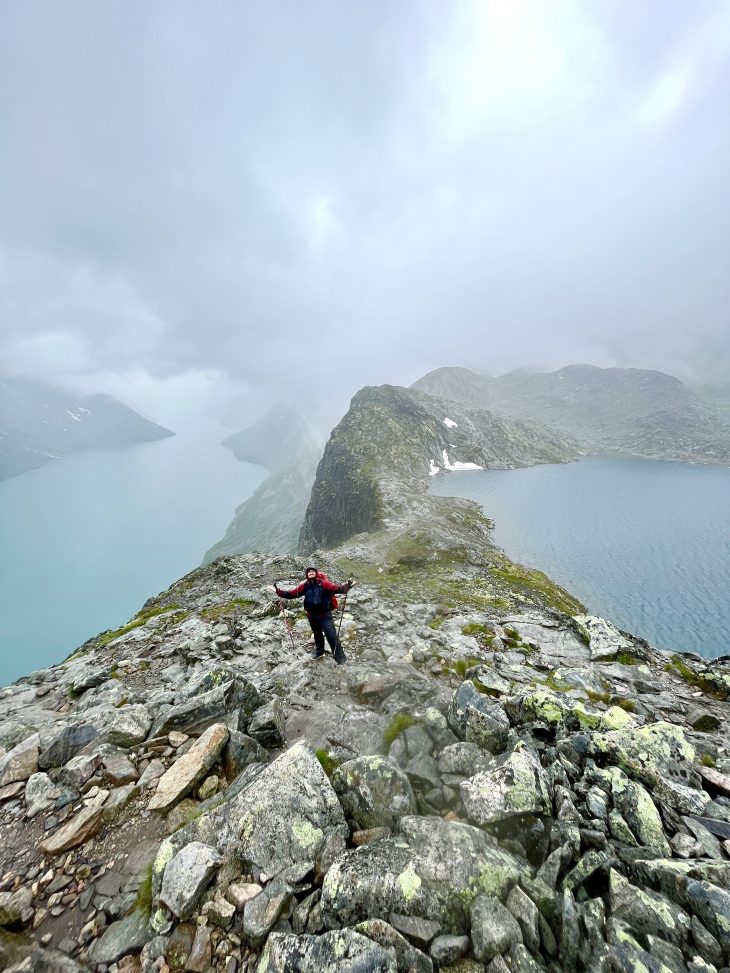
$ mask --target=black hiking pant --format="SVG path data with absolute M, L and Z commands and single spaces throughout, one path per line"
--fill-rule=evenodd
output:
M 313 617 L 309 617 L 309 623 L 313 633 L 317 651 L 320 652 L 324 650 L 324 641 L 326 637 L 328 643 L 333 654 L 334 654 L 337 643 L 337 634 L 333 618 L 330 611 L 324 615 L 317 618 Z

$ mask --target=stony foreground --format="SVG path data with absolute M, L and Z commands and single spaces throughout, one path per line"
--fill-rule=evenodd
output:
M 95 639 L 63 664 L 33 674 L 0 692 L 0 968 L 15 971 L 355 971 L 489 973 L 552 971 L 703 973 L 730 969 L 730 760 L 728 729 L 729 662 L 663 655 L 596 618 L 533 608 L 441 604 L 425 595 L 393 598 L 388 585 L 360 582 L 349 597 L 343 629 L 349 665 L 308 661 L 308 629 L 302 617 L 291 613 L 292 637 L 266 587 L 274 578 L 299 576 L 303 563 L 250 556 L 223 559 L 186 577 L 148 605 L 128 627 Z

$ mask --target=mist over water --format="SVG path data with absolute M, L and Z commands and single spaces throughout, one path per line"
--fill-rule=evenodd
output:
M 509 471 L 456 472 L 433 478 L 431 493 L 475 499 L 495 522 L 494 540 L 515 560 L 544 571 L 582 601 L 589 611 L 606 617 L 621 628 L 643 637 L 659 648 L 695 652 L 710 659 L 730 652 L 730 473 L 728 469 L 647 460 L 589 457 L 577 463 Z
M 146 601 L 199 564 L 207 548 L 222 536 L 237 506 L 250 495 L 267 474 L 262 468 L 239 462 L 218 443 L 230 430 L 214 425 L 200 425 L 162 441 L 76 454 L 24 475 L 0 482 L 0 533 L 4 552 L 0 568 L 0 686 L 35 669 L 58 663 L 85 640 L 103 630 L 118 627 L 134 615 Z

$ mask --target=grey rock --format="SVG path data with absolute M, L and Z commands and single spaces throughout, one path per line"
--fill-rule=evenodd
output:
M 203 814 L 180 831 L 168 837 L 160 847 L 157 860 L 163 862 L 190 841 L 201 841 L 216 847 L 224 858 L 234 855 L 250 870 L 272 876 L 291 865 L 306 863 L 322 864 L 325 856 L 339 854 L 348 831 L 341 805 L 317 758 L 307 743 L 300 741 L 263 769 L 253 765 L 240 774 L 240 789 L 229 788 L 222 803 Z M 155 888 L 159 879 L 160 869 L 155 868 Z M 250 771 L 253 778 L 245 780 Z
M 728 918 L 730 914 L 730 892 L 716 886 L 706 881 L 700 881 L 689 879 L 680 884 L 684 905 L 697 916 L 717 940 L 723 951 L 726 961 L 730 961 L 730 922 Z
M 390 925 L 412 943 L 421 949 L 427 948 L 429 944 L 441 930 L 440 923 L 432 920 L 406 915 L 391 913 L 389 919 Z
M 147 737 L 152 725 L 152 718 L 145 706 L 138 704 L 122 706 L 118 709 L 104 732 L 104 738 L 111 744 L 124 748 L 131 748 L 143 742 Z
M 12 926 L 25 921 L 28 917 L 27 912 L 32 911 L 31 906 L 33 897 L 30 888 L 22 887 L 12 892 L 5 891 L 0 893 L 0 927 L 7 926 Z
M 684 817 L 683 820 L 686 827 L 691 832 L 701 848 L 701 855 L 707 857 L 718 860 L 723 860 L 723 855 L 719 841 L 702 823 L 695 819 L 688 817 Z
M 616 871 L 612 869 L 609 878 L 610 906 L 612 915 L 626 922 L 639 933 L 644 935 L 648 933 L 658 935 L 667 941 L 679 945 L 686 939 L 690 930 L 690 918 L 681 908 L 660 894 L 649 890 L 645 891 L 634 886 Z
M 101 765 L 101 757 L 97 754 L 85 755 L 87 754 L 79 754 L 71 759 L 62 769 L 58 775 L 59 782 L 70 786 L 79 789 L 89 780 Z
M 520 740 L 509 753 L 494 759 L 490 769 L 476 775 L 463 783 L 460 788 L 462 800 L 469 819 L 479 825 L 508 819 L 516 816 L 549 813 L 551 806 L 549 787 L 546 775 L 534 750 Z
M 648 792 L 641 784 L 631 780 L 627 775 L 617 768 L 611 768 L 610 773 L 614 806 L 626 822 L 640 845 L 654 848 L 666 856 L 670 851 L 665 835 L 661 817 Z
M 237 680 L 230 681 L 175 706 L 165 713 L 154 723 L 149 736 L 155 738 L 168 735 L 171 731 L 178 731 L 194 736 L 199 735 L 214 723 L 224 722 L 229 713 L 237 709 L 237 704 L 239 697 Z
M 156 790 L 148 805 L 149 810 L 166 811 L 192 790 L 194 786 L 202 780 L 218 759 L 228 740 L 229 730 L 224 724 L 217 723 L 210 726 L 185 754 L 179 757 L 160 779 Z
M 441 774 L 453 774 L 465 777 L 471 777 L 482 771 L 486 770 L 490 765 L 490 758 L 476 743 L 459 742 L 445 747 L 440 754 L 438 761 L 438 769 Z
M 114 749 L 107 752 L 102 753 L 102 764 L 105 776 L 109 783 L 116 787 L 136 782 L 139 776 L 135 766 L 121 750 Z
M 523 942 L 534 954 L 539 954 L 540 948 L 540 939 L 538 925 L 539 912 L 535 904 L 519 886 L 515 886 L 508 895 L 505 905 L 517 921 L 521 929 Z
M 435 938 L 430 945 L 430 953 L 434 961 L 441 967 L 454 963 L 468 952 L 470 945 L 470 941 L 468 936 L 440 935 Z
M 332 775 L 332 784 L 347 817 L 352 819 L 359 830 L 376 827 L 394 827 L 402 816 L 416 813 L 416 801 L 407 775 L 387 758 L 377 756 L 359 757 L 341 764 Z
M 259 743 L 249 736 L 237 730 L 232 730 L 230 734 L 228 743 L 223 754 L 223 759 L 226 775 L 230 781 L 234 778 L 249 765 L 255 763 L 265 763 L 268 758 L 267 752 Z
M 94 964 L 103 964 L 108 965 L 116 962 L 124 956 L 140 951 L 149 937 L 148 926 L 148 916 L 141 910 L 136 910 L 128 916 L 108 926 L 101 936 L 93 944 L 88 954 Z
M 392 948 L 395 952 L 398 973 L 433 973 L 433 963 L 431 959 L 413 945 L 390 924 L 380 919 L 372 919 L 354 926 L 355 931 L 365 936 L 385 948 Z
M 501 849 L 496 840 L 475 827 L 432 817 L 407 817 L 400 820 L 401 837 L 384 839 L 344 853 L 326 874 L 323 885 L 322 908 L 324 917 L 333 923 L 349 924 L 373 917 L 386 918 L 392 913 L 430 919 L 441 923 L 443 932 L 461 934 L 469 929 L 469 906 L 480 891 L 496 896 L 503 895 L 521 874 L 530 874 L 531 870 L 527 862 Z
M 247 733 L 263 747 L 270 748 L 279 748 L 285 741 L 285 720 L 282 701 L 276 696 L 271 701 L 257 709 L 250 720 Z
M 28 779 L 25 788 L 24 797 L 27 807 L 26 817 L 31 819 L 41 812 L 49 808 L 55 802 L 61 791 L 44 772 L 37 772 Z
M 518 923 L 510 911 L 496 899 L 485 896 L 479 896 L 474 899 L 471 909 L 471 937 L 474 954 L 477 959 L 488 962 L 497 955 L 508 951 L 512 944 L 522 942 L 522 932 Z
M 540 973 L 544 968 L 536 962 L 527 949 L 523 944 L 515 943 L 510 950 L 510 961 L 512 973 Z
M 648 952 L 669 970 L 673 973 L 688 973 L 681 949 L 656 936 L 650 934 L 646 937 Z
M 694 914 L 691 918 L 691 925 L 692 937 L 697 953 L 707 962 L 719 967 L 723 966 L 723 952 L 717 940 Z
M 244 936 L 255 946 L 260 946 L 279 919 L 282 913 L 289 903 L 293 894 L 290 886 L 281 878 L 277 877 L 267 885 L 265 889 L 258 895 L 249 900 L 244 906 L 242 927 Z
M 561 919 L 560 954 L 564 970 L 571 971 L 576 968 L 581 940 L 579 921 L 574 898 L 571 892 L 566 889 L 563 893 L 561 912 Z
M 214 848 L 199 842 L 191 842 L 175 855 L 165 869 L 160 896 L 160 900 L 171 910 L 178 919 L 184 920 L 191 917 L 201 896 L 223 859 Z
M 321 936 L 297 936 L 290 934 L 274 932 L 269 936 L 255 973 L 355 973 L 398 973 L 396 954 L 392 947 L 384 947 L 351 929 L 344 929 L 325 933 Z
M 54 736 L 51 742 L 40 754 L 37 765 L 44 770 L 50 768 L 63 766 L 92 741 L 98 737 L 98 731 L 90 724 L 81 723 L 61 728 Z
M 472 681 L 465 681 L 454 693 L 449 710 L 448 717 L 449 726 L 461 738 L 476 744 L 492 753 L 502 753 L 506 747 L 509 728 L 509 721 L 501 705 L 480 693 Z

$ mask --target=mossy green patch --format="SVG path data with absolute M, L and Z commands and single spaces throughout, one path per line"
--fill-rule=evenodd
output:
M 200 617 L 210 621 L 216 620 L 226 615 L 232 614 L 237 611 L 248 612 L 258 604 L 251 599 L 235 598 L 228 602 L 206 607 L 201 610 Z
M 580 602 L 540 571 L 529 569 L 509 561 L 505 558 L 502 564 L 491 568 L 491 573 L 495 578 L 508 584 L 511 589 L 521 591 L 533 598 L 537 597 L 544 605 L 569 615 L 574 615 L 583 612 L 584 608 Z
M 105 646 L 120 637 L 147 623 L 150 619 L 179 608 L 176 603 L 169 604 L 153 605 L 143 609 L 132 619 L 126 624 L 115 630 L 110 630 L 103 633 L 98 637 L 98 641 L 101 646 Z
M 693 686 L 707 695 L 720 700 L 724 700 L 728 698 L 728 694 L 714 682 L 691 668 L 683 659 L 680 654 L 674 654 L 670 662 L 665 665 L 665 671 L 678 675 L 689 685 Z
M 384 732 L 383 737 L 384 744 L 387 750 L 397 738 L 410 726 L 415 725 L 417 721 L 414 716 L 407 712 L 402 712 L 395 715 Z
M 134 908 L 140 910 L 149 918 L 152 912 L 153 891 L 153 863 L 150 863 L 146 870 L 145 874 L 138 891 Z
M 330 778 L 337 766 L 326 748 L 318 748 L 314 753 L 328 778 Z
M 642 664 L 642 660 L 630 651 L 619 651 L 615 657 L 615 661 L 621 664 L 631 666 L 637 666 Z
M 714 758 L 709 754 L 704 754 L 701 758 L 700 762 L 702 766 L 710 768 L 714 768 L 716 764 Z
M 468 623 L 460 628 L 463 635 L 469 636 L 477 638 L 479 642 L 487 646 L 491 646 L 496 636 L 493 629 L 486 625 L 478 623 Z
M 596 691 L 586 688 L 585 691 L 590 701 L 594 703 L 602 703 L 607 705 L 611 699 L 611 694 L 607 692 L 602 692 Z

